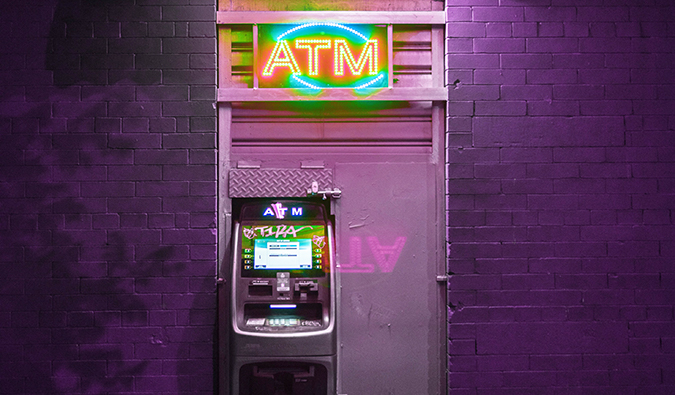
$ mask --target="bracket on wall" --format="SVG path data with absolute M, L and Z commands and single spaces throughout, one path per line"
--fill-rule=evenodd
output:
M 326 200 L 327 195 L 334 199 L 339 199 L 342 193 L 340 189 L 336 187 L 331 190 L 327 190 L 319 191 L 319 185 L 317 181 L 313 181 L 310 187 L 307 191 L 307 196 L 310 197 L 321 195 L 323 200 Z

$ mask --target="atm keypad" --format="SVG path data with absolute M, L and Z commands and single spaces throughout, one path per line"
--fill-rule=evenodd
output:
M 278 272 L 277 275 L 277 281 L 276 288 L 277 292 L 286 292 L 290 291 L 290 273 L 288 272 Z

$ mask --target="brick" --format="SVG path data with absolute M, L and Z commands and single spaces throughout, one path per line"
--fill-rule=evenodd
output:
M 446 38 L 445 49 L 447 53 L 469 53 L 473 52 L 473 46 L 471 38 Z
M 166 54 L 183 53 L 189 54 L 202 53 L 206 53 L 208 54 L 215 53 L 216 49 L 216 41 L 212 38 L 196 38 L 192 37 L 190 38 L 166 38 L 162 40 L 162 52 Z
M 114 54 L 120 53 L 123 54 L 158 54 L 162 52 L 162 41 L 158 38 L 127 38 L 115 39 L 109 39 L 108 49 L 109 53 Z
M 562 371 L 579 371 L 582 367 L 582 355 L 531 355 L 529 358 L 529 368 L 535 370 L 540 370 L 549 371 L 553 370 Z
M 501 67 L 506 68 L 517 68 L 515 69 L 524 68 L 528 69 L 539 68 L 548 68 L 552 67 L 552 55 L 548 54 L 500 54 Z
M 529 85 L 504 85 L 500 87 L 501 95 L 501 99 L 506 100 L 546 100 L 552 98 L 552 90 L 551 86 L 547 86 L 539 85 L 535 86 Z
M 111 83 L 116 83 L 122 85 L 155 85 L 162 82 L 162 72 L 158 70 L 110 70 L 108 73 L 108 78 Z
M 588 148 L 584 147 L 568 148 L 564 148 L 553 148 L 553 154 L 554 162 L 605 162 L 605 148 Z
M 451 54 L 447 56 L 447 63 L 450 68 L 456 68 L 458 69 L 467 68 L 471 69 L 476 68 L 499 68 L 499 55 L 495 54 Z
M 559 22 L 543 22 L 539 24 L 539 37 L 564 37 L 564 32 L 563 23 Z
M 527 84 L 573 84 L 577 82 L 577 74 L 575 70 L 555 69 L 547 70 L 536 69 L 532 70 L 527 70 Z
M 526 103 L 523 101 L 488 101 L 484 102 L 476 102 L 475 109 L 475 115 L 491 115 L 514 116 L 522 116 L 526 114 Z
M 605 66 L 605 58 L 603 55 L 591 54 L 553 54 L 552 57 L 553 67 L 556 68 L 587 69 L 597 69 Z
M 531 22 L 525 23 L 512 23 L 513 37 L 536 37 L 538 32 L 537 31 L 537 23 Z
M 523 195 L 479 195 L 475 197 L 475 207 L 481 209 L 501 209 L 506 208 L 515 209 L 519 208 L 524 209 L 526 206 L 526 197 Z
M 112 198 L 108 199 L 108 208 L 110 211 L 119 213 L 126 212 L 144 213 L 151 212 L 157 212 L 161 210 L 162 203 L 159 198 L 145 198 L 136 197 L 132 198 Z
M 499 87 L 492 85 L 462 85 L 455 89 L 450 89 L 448 95 L 448 99 L 453 101 L 456 100 L 464 101 L 469 100 L 497 100 L 499 97 Z
M 142 181 L 161 180 L 161 167 L 157 165 L 136 165 L 132 167 L 122 166 L 110 166 L 108 169 L 108 180 L 125 181 Z
M 604 22 L 597 23 L 590 23 L 590 37 L 615 37 L 617 36 L 616 32 L 616 28 L 614 23 Z
M 166 6 L 162 7 L 162 20 L 167 21 L 200 21 L 211 22 L 215 20 L 215 5 L 209 6 L 190 6 L 188 11 L 184 6 Z
M 516 143 L 531 146 L 594 146 L 623 145 L 622 120 L 618 117 L 600 117 L 566 118 L 545 117 L 518 119 L 520 118 L 507 118 L 495 119 L 487 117 L 476 117 L 473 121 L 475 135 L 474 139 L 476 146 L 481 147 L 498 146 Z M 546 130 L 564 130 L 577 131 L 584 130 L 593 131 L 593 133 L 571 134 L 545 134 Z
M 147 24 L 148 30 L 148 37 L 174 37 L 174 27 L 173 23 L 169 22 L 150 22 Z
M 600 323 L 566 323 L 562 325 L 558 323 L 506 323 L 502 324 L 477 324 L 476 348 L 479 355 L 490 353 L 526 354 L 533 353 L 610 352 L 626 352 L 628 348 L 626 327 L 620 324 Z
M 511 24 L 509 23 L 486 23 L 486 37 L 512 37 Z
M 558 6 L 556 7 L 525 7 L 525 20 L 528 21 L 540 22 L 563 21 L 576 21 L 576 16 L 577 10 L 573 7 L 562 7 Z
M 629 165 L 618 163 L 585 163 L 580 165 L 580 174 L 582 178 L 625 178 L 631 176 L 631 169 Z
M 459 139 L 461 135 L 465 134 L 471 130 L 471 117 L 451 116 L 446 118 L 446 129 L 449 133 L 449 140 L 451 137 Z M 459 133 L 451 133 L 453 132 L 461 132 Z
M 194 229 L 190 230 L 163 230 L 162 233 L 164 243 L 171 244 L 184 244 L 188 243 L 193 244 L 212 244 L 215 240 L 215 233 L 208 229 Z
M 525 71 L 523 70 L 502 69 L 498 70 L 489 70 L 477 69 L 474 73 L 474 84 L 481 84 L 516 85 L 525 84 Z M 449 106 L 454 103 L 448 103 Z
M 167 70 L 163 72 L 163 82 L 170 85 L 177 84 L 203 84 L 201 85 L 215 84 L 215 72 L 211 73 L 206 73 L 200 70 Z
M 501 283 L 504 290 L 534 290 L 553 289 L 554 287 L 553 275 L 543 274 L 503 274 Z
M 553 193 L 553 186 L 550 180 L 530 179 L 514 179 L 512 180 L 501 180 L 501 191 L 506 194 L 521 194 L 523 193 L 532 194 Z
M 583 53 L 626 53 L 631 52 L 631 39 L 627 38 L 613 37 L 612 38 L 595 37 L 591 38 L 579 38 L 579 50 Z
M 629 69 L 581 69 L 579 72 L 579 82 L 583 84 L 627 84 L 630 80 Z
M 135 163 L 138 164 L 150 165 L 155 164 L 170 164 L 175 165 L 188 163 L 188 154 L 187 150 L 135 150 Z
M 214 103 L 204 101 L 192 101 L 190 102 L 164 102 L 162 108 L 162 116 L 215 116 L 216 112 Z
M 190 189 L 189 196 L 216 196 L 216 191 L 217 183 L 210 181 L 203 181 L 205 182 L 197 181 L 198 182 L 192 181 L 194 182 L 190 182 Z
M 548 163 L 552 162 L 552 150 L 549 148 L 505 148 L 499 148 L 501 162 L 533 163 Z M 490 150 L 490 148 L 484 148 L 480 150 Z
M 473 21 L 494 22 L 520 22 L 524 20 L 524 13 L 522 8 L 518 7 L 473 7 Z
M 658 274 L 619 274 L 608 276 L 608 284 L 610 288 L 628 289 L 645 288 L 658 288 L 659 278 Z M 636 293 L 636 300 L 641 299 Z
M 450 22 L 465 21 L 471 21 L 472 9 L 469 7 L 447 7 L 445 13 L 446 17 L 446 21 Z
M 122 133 L 147 133 L 149 130 L 149 123 L 148 119 L 140 118 L 124 118 L 122 124 Z
M 175 213 L 180 212 L 214 212 L 216 209 L 215 199 L 211 197 L 168 197 L 163 200 L 163 206 L 164 210 L 168 210 Z
M 640 103 L 648 103 L 647 100 L 655 100 L 657 97 L 657 87 L 652 85 L 610 85 L 605 88 L 606 98 L 611 99 L 641 99 Z M 650 102 L 653 103 L 657 102 Z
M 127 37 L 147 37 L 148 35 L 147 22 L 122 22 L 121 25 L 121 36 L 126 38 Z
M 604 96 L 604 87 L 600 85 L 557 85 L 553 87 L 553 97 L 557 99 L 602 99 Z
M 657 193 L 657 187 L 656 180 L 650 179 L 632 179 L 610 179 L 606 180 L 606 191 L 609 193 Z
M 575 116 L 580 114 L 580 105 L 578 102 L 564 101 L 536 101 L 536 102 L 527 102 L 527 114 L 535 116 Z
M 109 103 L 109 116 L 115 116 L 140 117 L 151 117 L 160 115 L 160 103 L 156 102 L 136 102 L 132 103 Z
M 136 63 L 136 68 L 141 69 L 154 69 L 158 68 L 167 69 L 184 69 L 189 67 L 189 56 L 184 54 L 148 54 L 140 53 L 135 56 Z
M 525 40 L 520 38 L 473 38 L 473 50 L 478 53 L 492 53 L 525 52 Z
M 579 51 L 579 39 L 575 38 L 526 38 L 526 48 L 527 52 L 536 53 L 575 53 Z
M 585 21 L 600 22 L 604 21 L 611 22 L 628 21 L 630 16 L 628 7 L 579 7 L 577 17 L 579 21 Z

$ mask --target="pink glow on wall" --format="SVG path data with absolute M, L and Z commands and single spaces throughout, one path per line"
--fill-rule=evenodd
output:
M 349 242 L 349 258 L 347 262 L 341 263 L 340 268 L 340 272 L 363 273 L 374 273 L 376 264 L 381 273 L 388 273 L 392 272 L 399 258 L 407 238 L 404 236 L 398 236 L 392 245 L 382 245 L 377 236 L 370 236 L 365 238 L 372 254 L 375 264 L 363 262 L 363 250 L 361 237 L 351 236 Z

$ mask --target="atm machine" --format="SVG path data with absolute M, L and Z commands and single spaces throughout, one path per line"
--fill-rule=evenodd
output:
M 242 204 L 233 227 L 232 258 L 230 352 L 230 367 L 231 395 L 333 395 L 336 390 L 336 283 L 334 231 L 325 206 L 320 202 L 296 200 L 259 200 Z

